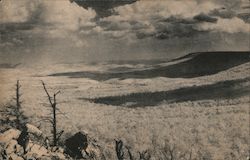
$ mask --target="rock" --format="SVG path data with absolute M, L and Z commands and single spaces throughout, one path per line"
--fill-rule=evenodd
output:
M 52 158 L 48 156 L 43 156 L 38 159 L 40 160 L 51 160 Z
M 10 129 L 4 132 L 4 133 L 0 135 L 0 142 L 2 143 L 6 143 L 13 139 L 17 139 L 21 133 L 22 132 L 16 129 Z
M 25 160 L 36 160 L 35 155 L 26 155 L 25 158 Z
M 24 152 L 23 148 L 19 145 L 18 144 L 16 140 L 11 140 L 7 145 L 6 143 L 5 150 L 6 154 L 9 155 L 12 153 L 14 153 L 18 155 L 22 155 Z
M 1 158 L 5 160 L 6 159 L 8 159 L 8 156 L 4 148 L 4 145 L 0 143 L 0 152 Z
M 43 132 L 35 126 L 27 123 L 26 125 L 28 133 L 30 133 L 38 137 L 41 137 L 43 134 Z
M 66 159 L 66 158 L 64 154 L 64 149 L 63 148 L 59 148 L 57 152 L 56 153 L 56 157 L 58 157 L 60 159 Z
M 31 155 L 35 158 L 39 158 L 43 156 L 49 156 L 49 151 L 44 147 L 37 144 L 35 144 L 31 142 L 30 142 L 27 147 L 27 155 Z
M 4 145 L 2 144 L 0 144 L 0 154 L 2 154 L 6 151 L 4 149 Z
M 66 148 L 65 152 L 69 155 L 74 158 L 82 158 L 82 150 L 86 150 L 87 146 L 88 146 L 87 135 L 81 132 L 79 132 L 77 133 L 71 137 L 67 139 L 66 138 L 65 144 Z
M 24 150 L 23 149 L 20 145 L 16 145 L 16 154 L 19 155 L 19 156 L 24 154 Z
M 17 145 L 17 141 L 15 140 L 10 140 L 9 143 L 7 143 L 5 147 L 5 151 L 8 155 L 15 152 L 15 146 Z
M 22 131 L 20 135 L 17 140 L 18 144 L 22 146 L 24 151 L 24 153 L 26 153 L 26 149 L 29 142 L 29 135 L 27 131 L 27 127 L 25 126 Z
M 96 159 L 103 159 L 103 154 L 100 148 L 100 146 L 94 143 L 89 143 L 88 148 L 87 146 L 86 152 L 89 158 Z
M 50 155 L 55 159 L 61 160 L 65 160 L 66 158 L 64 154 L 59 152 L 55 152 Z
M 52 152 L 55 152 L 59 150 L 59 149 L 60 148 L 55 146 L 50 149 Z
M 81 153 L 83 159 L 89 159 L 90 157 L 86 151 L 84 150 L 82 150 Z
M 9 160 L 25 160 L 23 158 L 13 153 L 11 155 L 10 153 Z
M 60 147 L 59 148 L 57 152 L 64 153 L 64 149 Z

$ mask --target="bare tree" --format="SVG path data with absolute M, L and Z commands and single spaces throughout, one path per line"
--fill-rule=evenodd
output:
M 57 108 L 57 104 L 56 97 L 60 92 L 61 91 L 57 91 L 57 92 L 53 94 L 53 97 L 50 95 L 48 91 L 44 82 L 42 80 L 42 84 L 45 92 L 48 98 L 48 100 L 50 104 L 51 110 L 52 108 L 51 113 L 52 113 L 50 117 L 46 117 L 42 120 L 46 120 L 48 121 L 52 124 L 52 128 L 53 144 L 51 145 L 56 146 L 57 146 L 58 142 L 64 131 L 62 130 L 63 131 L 58 131 L 57 124 L 57 113 L 58 115 L 57 111 L 59 112 L 61 111 Z
M 5 110 L 0 111 L 0 112 L 4 114 L 1 116 L 6 117 L 6 120 L 2 120 L 0 121 L 4 124 L 7 124 L 11 126 L 21 130 L 22 128 L 25 124 L 27 120 L 27 118 L 23 113 L 21 104 L 22 104 L 21 97 L 22 93 L 21 95 L 20 91 L 21 86 L 18 79 L 17 82 L 15 86 L 15 95 L 13 99 L 15 100 L 15 104 L 10 104 L 6 105 L 6 106 Z
M 22 115 L 21 108 L 21 104 L 22 102 L 20 100 L 21 95 L 20 90 L 21 86 L 19 82 L 19 80 L 17 80 L 16 87 L 16 97 L 14 98 L 16 101 L 16 106 L 15 111 L 16 115 L 17 127 L 19 129 L 21 129 L 22 126 L 21 125 L 22 121 L 21 123 L 21 113 Z

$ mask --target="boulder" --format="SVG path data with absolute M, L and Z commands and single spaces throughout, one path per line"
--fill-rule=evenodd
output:
M 25 160 L 38 160 L 34 157 L 37 155 L 25 155 L 24 158 L 25 156 Z
M 24 127 L 20 135 L 17 140 L 18 144 L 23 147 L 24 152 L 25 154 L 27 150 L 26 149 L 29 142 L 29 135 L 27 131 L 27 127 Z
M 33 125 L 27 123 L 26 125 L 27 129 L 27 132 L 32 134 L 38 137 L 40 137 L 44 134 L 43 133 L 40 129 Z
M 62 160 L 66 159 L 65 155 L 64 154 L 64 149 L 60 147 L 52 147 L 51 150 L 51 156 L 55 158 L 53 159 L 58 159 Z
M 89 143 L 88 148 L 87 146 L 86 152 L 88 156 L 88 158 L 95 159 L 103 159 L 103 154 L 101 149 L 99 145 L 95 143 Z
M 8 159 L 11 160 L 25 160 L 23 158 L 13 153 L 11 154 L 10 155 Z
M 55 159 L 61 160 L 65 160 L 66 158 L 64 154 L 59 152 L 54 152 L 50 154 L 52 155 L 51 156 Z
M 29 142 L 27 148 L 27 156 L 31 156 L 31 155 L 35 158 L 39 158 L 43 156 L 49 156 L 49 151 L 44 147 L 39 145 L 32 142 Z
M 8 156 L 5 150 L 5 149 L 4 145 L 0 143 L 0 154 L 2 159 L 8 159 Z
M 22 155 L 24 152 L 23 148 L 18 144 L 16 140 L 12 140 L 8 142 L 5 146 L 5 152 L 8 156 L 9 155 L 13 153 L 17 154 L 18 155 Z
M 4 145 L 0 143 L 0 154 L 4 152 L 4 150 L 5 152 Z
M 87 146 L 88 146 L 87 135 L 85 133 L 79 132 L 77 133 L 71 137 L 67 139 L 66 138 L 65 145 L 66 149 L 65 152 L 69 155 L 74 158 L 80 158 L 84 157 L 82 155 L 82 150 L 86 150 Z
M 11 140 L 6 144 L 5 149 L 5 151 L 7 155 L 8 155 L 15 152 L 15 146 L 18 145 L 16 140 Z
M 22 132 L 16 129 L 10 129 L 6 131 L 0 135 L 0 143 L 6 143 L 13 139 L 17 139 L 21 133 Z
M 51 160 L 53 159 L 49 156 L 43 156 L 38 159 L 40 160 Z

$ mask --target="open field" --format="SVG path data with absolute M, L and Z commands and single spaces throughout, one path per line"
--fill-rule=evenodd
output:
M 249 156 L 250 132 L 249 126 L 250 122 L 249 116 L 250 92 L 250 65 L 249 58 L 250 52 L 232 53 L 225 59 L 225 52 L 220 58 L 220 52 L 209 58 L 201 54 L 188 56 L 172 61 L 162 61 L 151 63 L 137 62 L 127 62 L 115 64 L 111 62 L 91 64 L 84 63 L 66 64 L 58 64 L 43 66 L 28 67 L 22 64 L 16 67 L 0 67 L 1 78 L 0 87 L 0 100 L 1 106 L 9 102 L 14 95 L 14 87 L 16 80 L 20 79 L 24 112 L 33 124 L 39 125 L 41 117 L 48 114 L 46 96 L 42 88 L 41 79 L 45 82 L 51 92 L 59 90 L 62 92 L 58 95 L 59 109 L 67 115 L 59 115 L 59 127 L 66 131 L 66 135 L 81 130 L 87 132 L 89 136 L 95 138 L 104 149 L 107 159 L 115 159 L 114 146 L 114 139 L 121 139 L 132 148 L 133 152 L 150 149 L 153 158 L 159 159 L 161 153 L 157 152 L 166 145 L 176 146 L 176 153 L 188 151 L 193 153 L 193 157 L 199 157 L 203 159 L 213 159 L 217 160 L 226 159 L 240 159 L 244 160 Z M 42 123 L 42 131 L 49 132 L 49 126 Z M 202 68 L 202 64 L 207 67 Z

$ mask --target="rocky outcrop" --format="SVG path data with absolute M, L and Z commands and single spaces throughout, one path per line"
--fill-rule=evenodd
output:
M 96 142 L 92 141 L 87 143 L 89 144 L 88 145 L 85 151 L 86 155 L 84 158 L 96 159 L 101 160 L 101 159 L 105 159 L 103 152 L 103 151 L 100 146 L 100 144 L 99 146 Z
M 38 128 L 35 126 L 30 124 L 26 124 L 27 130 L 28 132 L 38 137 L 40 137 L 44 136 L 42 131 Z
M 48 139 L 43 133 L 42 131 L 33 125 L 27 123 L 22 131 L 15 129 L 10 129 L 1 134 L 0 135 L 0 159 L 7 160 L 28 160 L 26 159 L 33 160 L 48 160 L 55 159 L 53 160 L 88 159 L 105 159 L 101 147 L 97 144 L 95 140 L 90 139 L 84 132 L 79 132 L 65 140 L 64 148 L 58 146 L 54 147 L 50 147 L 46 143 Z
M 12 129 L 10 129 L 8 130 L 2 134 L 0 136 L 1 151 L 1 155 L 0 159 L 6 159 L 19 160 L 23 160 L 22 156 L 24 153 L 24 151 L 22 147 L 18 144 L 17 140 L 21 132 L 18 130 Z
M 0 142 L 3 143 L 9 142 L 9 141 L 13 139 L 17 140 L 19 136 L 21 133 L 22 132 L 16 129 L 10 129 L 4 132 L 4 133 L 0 135 Z
M 9 129 L 0 135 L 0 159 L 7 160 L 23 160 L 27 159 L 32 160 L 38 160 L 36 159 L 43 160 L 49 160 L 54 159 L 61 160 L 70 159 L 65 156 L 63 148 L 57 147 L 57 149 L 51 148 L 45 148 L 47 147 L 40 144 L 39 145 L 40 142 L 35 141 L 36 139 L 34 141 L 30 139 L 29 138 L 25 147 L 24 147 L 19 144 L 20 143 L 20 139 L 23 139 L 22 134 L 24 131 L 20 131 L 16 129 Z M 28 129 L 24 132 L 26 132 L 29 134 L 36 134 L 36 135 L 41 137 L 42 133 L 39 129 L 34 126 L 30 125 L 27 125 L 29 126 L 25 128 Z
M 87 136 L 86 134 L 82 132 L 79 132 L 77 133 L 71 137 L 67 139 L 66 138 L 65 145 L 66 149 L 66 153 L 70 155 L 71 157 L 76 158 L 78 159 L 83 157 L 82 150 L 85 151 L 88 146 Z

